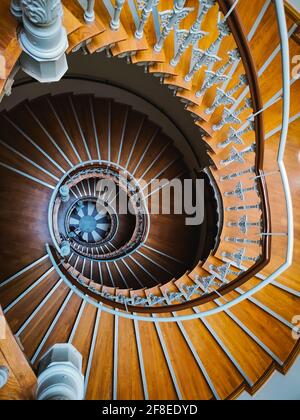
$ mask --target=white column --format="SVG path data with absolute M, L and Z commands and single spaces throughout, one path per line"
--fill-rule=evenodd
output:
M 82 356 L 71 344 L 56 344 L 43 356 L 40 362 L 36 395 L 37 400 L 83 400 L 84 396 L 84 378 L 82 374 Z
M 40 82 L 44 83 L 59 81 L 67 71 L 68 67 L 65 53 L 68 47 L 67 33 L 62 23 L 62 18 L 63 12 L 61 0 L 25 0 L 21 0 L 23 26 L 19 35 L 19 39 L 23 52 L 20 61 L 22 70 Z
M 115 31 L 117 31 L 120 27 L 120 18 L 121 12 L 125 2 L 125 0 L 116 0 L 116 3 L 114 11 L 114 15 L 112 20 L 110 24 L 111 29 Z

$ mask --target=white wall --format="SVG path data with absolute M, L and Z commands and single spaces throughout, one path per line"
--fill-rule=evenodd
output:
M 253 397 L 252 397 L 246 392 L 241 395 L 238 399 L 239 400 L 299 400 L 300 402 L 300 356 L 297 361 L 291 369 L 286 376 L 284 376 L 277 372 L 273 374 L 273 375 L 264 387 Z

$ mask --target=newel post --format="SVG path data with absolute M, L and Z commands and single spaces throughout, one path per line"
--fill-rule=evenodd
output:
M 68 67 L 65 53 L 68 47 L 67 33 L 62 23 L 63 10 L 61 0 L 19 0 L 22 8 L 22 21 L 23 25 L 19 35 L 19 39 L 23 52 L 20 60 L 20 64 L 23 71 L 40 82 L 52 82 L 59 81 L 67 71 Z M 18 1 L 13 0 L 13 3 L 17 5 Z

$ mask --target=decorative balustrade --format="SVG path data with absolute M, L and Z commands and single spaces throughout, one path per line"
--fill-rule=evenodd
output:
M 246 249 L 244 248 L 236 252 L 231 253 L 227 252 L 223 252 L 222 255 L 223 257 L 228 258 L 237 263 L 238 267 L 241 268 L 243 262 L 245 261 L 256 262 L 259 260 L 259 256 L 257 257 L 250 257 L 245 255 L 246 251 Z
M 176 37 L 177 51 L 174 57 L 170 62 L 171 66 L 176 67 L 179 63 L 181 58 L 190 45 L 194 46 L 194 45 L 206 35 L 206 32 L 202 31 L 201 28 L 204 19 L 211 7 L 215 6 L 215 0 L 204 0 L 200 5 L 197 18 L 194 23 L 191 27 L 189 31 L 187 30 L 182 30 L 176 29 Z
M 161 33 L 159 38 L 157 42 L 154 47 L 154 52 L 159 53 L 162 49 L 166 39 L 174 28 L 177 25 L 194 9 L 185 7 L 186 0 L 175 0 L 173 10 L 168 10 L 160 13 L 161 23 Z
M 224 195 L 227 197 L 231 196 L 235 196 L 241 200 L 244 201 L 245 199 L 245 195 L 247 192 L 251 192 L 253 191 L 258 192 L 257 186 L 255 185 L 251 187 L 243 188 L 243 186 L 241 182 L 239 182 L 236 187 L 234 191 L 225 192 Z
M 221 177 L 220 180 L 223 181 L 231 180 L 235 178 L 241 177 L 248 174 L 254 174 L 255 172 L 255 167 L 250 167 L 252 168 L 246 168 L 248 169 L 238 172 L 237 172 L 224 176 Z
M 218 146 L 220 148 L 224 148 L 231 144 L 241 145 L 244 144 L 242 137 L 244 135 L 251 131 L 254 131 L 254 125 L 251 121 L 247 126 L 247 127 L 243 129 L 237 130 L 231 127 L 229 131 L 229 135 L 227 139 L 219 143 Z
M 240 152 L 236 149 L 233 147 L 228 157 L 228 158 L 225 159 L 221 161 L 221 163 L 223 166 L 227 166 L 233 163 L 244 163 L 245 161 L 244 157 L 248 154 L 251 153 L 255 153 L 256 151 L 256 144 L 252 144 L 252 145 L 245 149 Z
M 21 21 L 22 19 L 22 5 L 21 7 L 22 0 L 11 0 L 11 6 L 10 8 L 11 12 L 17 19 Z
M 243 215 L 238 222 L 230 222 L 228 223 L 228 227 L 237 227 L 240 229 L 241 233 L 246 234 L 248 233 L 248 229 L 251 228 L 257 227 L 261 227 L 261 221 L 255 222 L 250 222 L 248 221 L 248 217 L 247 215 Z
M 145 26 L 149 19 L 154 8 L 158 5 L 159 1 L 160 0 L 138 0 L 138 5 L 140 10 L 142 11 L 139 23 L 135 33 L 135 37 L 138 39 L 142 39 L 144 35 L 144 30 Z
M 206 92 L 209 89 L 215 85 L 225 82 L 230 80 L 230 77 L 224 73 L 239 59 L 240 59 L 240 55 L 237 49 L 233 49 L 235 50 L 229 52 L 228 54 L 229 56 L 229 60 L 222 66 L 217 70 L 215 72 L 213 71 L 208 70 L 205 72 L 206 76 L 203 83 L 202 88 L 198 91 L 196 92 L 196 96 L 199 97 L 203 96 Z M 220 99 L 216 99 L 217 102 Z M 209 108 L 210 111 L 213 108 Z
M 219 266 L 214 265 L 210 265 L 210 270 L 215 273 L 215 277 L 216 277 L 224 284 L 228 284 L 227 276 L 230 275 L 237 276 L 237 271 L 231 269 L 231 264 L 229 263 L 224 264 Z
M 235 86 L 227 92 L 225 92 L 221 89 L 217 89 L 217 94 L 214 102 L 211 107 L 207 108 L 208 109 L 204 112 L 209 115 L 214 113 L 220 106 L 229 105 L 233 105 L 235 102 L 233 95 L 240 89 L 245 85 L 247 84 L 247 79 L 245 75 L 241 75 L 243 76 L 240 76 L 240 80 L 236 86 Z M 240 123 L 239 119 L 236 123 Z M 235 120 L 232 121 L 235 122 Z
M 57 271 L 65 280 L 70 286 L 87 295 L 94 300 L 100 302 L 105 305 L 113 306 L 114 308 L 123 310 L 127 312 L 148 312 L 155 313 L 166 312 L 171 309 L 174 303 L 180 302 L 178 306 L 185 308 L 190 306 L 193 301 L 192 297 L 199 295 L 203 298 L 207 296 L 213 291 L 215 291 L 214 287 L 219 285 L 214 280 L 216 276 L 203 277 L 197 276 L 195 280 L 197 284 L 193 287 L 189 287 L 185 285 L 182 286 L 182 290 L 175 293 L 167 290 L 164 296 L 158 296 L 152 293 L 145 297 L 141 297 L 133 292 L 131 296 L 119 295 L 112 294 L 107 291 L 98 290 L 81 279 L 79 274 L 78 277 L 68 270 L 63 259 L 62 260 L 51 246 L 47 245 L 46 248 L 49 256 L 53 264 Z
M 226 108 L 224 110 L 223 115 L 221 121 L 217 124 L 213 126 L 213 130 L 215 131 L 219 131 L 220 130 L 225 126 L 229 124 L 241 124 L 242 122 L 239 116 L 245 111 L 252 108 L 252 101 L 249 97 L 247 100 L 246 98 L 245 104 L 238 110 L 233 112 Z

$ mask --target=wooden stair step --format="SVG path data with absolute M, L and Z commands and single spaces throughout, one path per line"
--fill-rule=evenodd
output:
M 42 341 L 49 330 L 49 328 L 57 315 L 70 290 L 66 284 L 62 283 L 60 287 L 58 288 L 45 305 L 43 310 L 32 320 L 27 328 L 21 333 L 19 337 L 21 342 L 24 347 L 24 351 L 28 357 L 32 360 L 33 364 L 38 356 L 37 353 L 42 342 Z
M 76 19 L 78 21 L 82 24 L 78 29 L 74 30 L 70 33 L 68 37 L 69 43 L 68 52 L 70 52 L 77 48 L 81 44 L 86 41 L 102 33 L 105 29 L 99 16 L 95 13 L 95 21 L 89 24 L 87 24 L 84 18 L 84 10 L 78 2 L 73 2 L 69 0 L 63 0 L 63 4 Z
M 38 360 L 53 346 L 58 343 L 68 343 L 76 318 L 79 312 L 83 302 L 81 298 L 75 294 L 73 294 L 66 306 L 55 326 L 44 344 L 39 355 L 39 359 L 36 360 L 35 365 L 37 368 L 38 364 Z
M 122 24 L 127 34 L 127 39 L 122 41 L 122 40 L 115 44 L 111 49 L 113 55 L 116 56 L 124 54 L 130 54 L 134 55 L 138 51 L 143 51 L 149 48 L 146 38 L 139 39 L 135 38 L 134 33 L 135 35 L 136 28 L 134 20 L 131 11 L 130 7 L 132 7 L 127 3 L 125 3 L 121 15 L 121 20 L 120 24 Z
M 46 272 L 48 276 L 41 278 L 42 281 L 38 283 L 39 278 L 36 279 L 36 286 L 34 283 L 29 291 L 22 297 L 23 295 L 15 296 L 14 300 L 10 302 L 8 307 L 4 308 L 7 319 L 13 332 L 16 333 L 23 324 L 29 318 L 32 313 L 47 296 L 50 291 L 56 286 L 59 281 L 59 277 L 57 273 L 53 270 L 50 272 Z M 21 299 L 18 302 L 17 299 Z
M 93 37 L 87 46 L 88 51 L 91 53 L 102 50 L 111 45 L 113 45 L 121 41 L 126 40 L 128 36 L 126 30 L 121 23 L 120 27 L 118 31 L 113 31 L 110 27 L 111 17 L 108 12 L 103 2 L 95 2 L 95 12 L 97 16 L 101 16 L 101 21 L 105 30 L 101 33 Z
M 99 318 L 99 326 L 96 333 L 95 344 L 94 350 L 91 362 L 91 366 L 89 380 L 87 385 L 86 400 L 108 400 L 113 398 L 114 359 L 114 316 L 104 311 L 97 315 Z
M 4 308 L 18 296 L 22 293 L 29 287 L 39 278 L 43 275 L 48 272 L 52 265 L 49 259 L 47 259 L 42 261 L 38 264 L 6 284 L 3 281 L 3 287 L 0 283 L 0 300 L 1 304 Z

